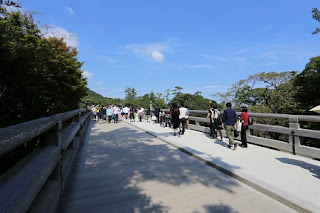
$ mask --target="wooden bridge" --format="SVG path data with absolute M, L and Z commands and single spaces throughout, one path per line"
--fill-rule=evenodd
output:
M 289 135 L 289 143 L 248 135 L 249 149 L 240 149 L 234 151 L 226 148 L 227 140 L 222 142 L 211 139 L 205 134 L 209 129 L 203 126 L 204 118 L 196 117 L 189 117 L 194 123 L 183 137 L 174 137 L 170 128 L 164 128 L 156 124 L 141 122 L 134 123 L 123 121 L 118 124 L 100 124 L 91 121 L 91 112 L 83 109 L 73 111 L 5 128 L 0 129 L 0 155 L 2 156 L 38 136 L 41 146 L 0 176 L 0 212 L 173 212 L 320 212 L 320 187 L 320 162 L 312 159 L 320 156 L 320 149 L 300 145 L 300 138 L 307 137 L 320 139 L 320 131 L 301 129 L 299 125 L 300 121 L 320 122 L 319 116 L 302 116 L 250 113 L 250 117 L 264 117 L 282 119 L 287 119 L 289 125 L 285 127 L 256 124 L 249 128 L 280 133 Z M 190 111 L 194 113 L 203 114 L 207 111 Z M 270 149 L 257 145 L 261 145 L 274 148 Z

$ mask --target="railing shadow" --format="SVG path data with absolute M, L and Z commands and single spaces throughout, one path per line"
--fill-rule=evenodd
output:
M 319 166 L 304 162 L 299 160 L 287 158 L 275 158 L 278 160 L 283 163 L 289 164 L 301 167 L 302 168 L 308 170 L 314 175 L 311 175 L 317 178 L 320 179 L 320 168 Z
M 128 127 L 124 127 L 110 131 L 102 132 L 96 128 L 94 123 L 92 130 L 89 143 L 85 145 L 79 158 L 79 162 L 73 171 L 73 175 L 70 186 L 66 192 L 59 208 L 61 212 L 68 212 L 69 207 L 75 202 L 79 202 L 79 207 L 77 211 L 84 212 L 88 210 L 84 204 L 89 199 L 94 199 L 95 205 L 108 210 L 108 212 L 130 212 L 134 211 L 141 212 L 168 212 L 168 208 L 162 204 L 152 202 L 150 197 L 145 194 L 141 188 L 141 183 L 146 182 L 151 182 L 155 184 L 168 184 L 176 187 L 194 184 L 201 184 L 206 187 L 214 187 L 234 194 L 233 187 L 239 186 L 239 183 L 225 175 L 185 154 L 167 145 L 156 140 L 150 135 Z M 232 165 L 228 165 L 229 168 L 236 169 Z M 125 205 L 121 202 L 118 200 L 125 200 Z M 159 191 L 167 190 L 160 187 Z

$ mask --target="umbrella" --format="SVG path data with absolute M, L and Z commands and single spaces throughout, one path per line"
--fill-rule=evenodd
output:
M 320 105 L 317 106 L 309 110 L 310 111 L 312 111 L 320 114 Z

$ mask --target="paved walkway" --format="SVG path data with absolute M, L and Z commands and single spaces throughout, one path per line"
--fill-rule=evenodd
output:
M 190 212 L 194 213 L 207 212 L 225 212 L 229 213 L 244 212 L 267 212 L 296 212 L 286 206 L 231 177 L 182 152 L 170 145 L 124 122 L 117 124 L 99 124 L 95 122 L 91 129 L 89 140 L 81 149 L 75 165 L 69 187 L 62 196 L 58 212 L 164 212 Z M 198 132 L 188 131 L 184 138 L 174 138 L 167 132 L 171 129 L 164 129 L 155 124 L 135 123 L 140 128 L 150 128 L 155 134 L 185 143 L 192 133 L 199 134 Z M 200 134 L 194 144 L 209 143 L 222 148 L 211 140 Z M 238 166 L 224 162 L 224 165 L 233 170 L 239 170 Z
M 191 130 L 187 130 L 185 134 L 181 137 L 173 136 L 172 129 L 160 127 L 160 125 L 143 122 L 132 122 L 130 124 L 148 132 L 154 136 L 173 145 L 206 162 L 214 166 L 244 183 L 260 191 L 301 212 L 320 212 L 320 161 L 316 161 L 308 158 L 249 144 L 249 149 L 238 147 L 236 151 L 231 150 L 226 147 L 228 139 L 226 137 L 223 142 L 209 138 L 208 135 L 202 132 Z

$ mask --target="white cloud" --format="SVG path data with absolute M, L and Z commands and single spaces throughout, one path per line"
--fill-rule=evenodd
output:
M 72 15 L 75 15 L 75 13 L 73 9 L 72 8 L 67 6 L 68 7 L 65 7 L 68 12 Z
M 135 54 L 138 55 L 150 58 L 154 61 L 158 62 L 162 62 L 165 60 L 165 56 L 164 53 L 166 52 L 170 52 L 171 50 L 172 49 L 168 46 L 167 42 L 162 42 L 164 43 L 158 43 L 138 44 L 130 44 L 126 46 L 125 45 L 125 49 L 130 51 Z
M 191 68 L 210 68 L 215 67 L 213 65 L 209 64 L 198 64 L 196 65 L 190 65 Z
M 93 73 L 87 72 L 88 71 L 83 71 L 82 75 L 87 78 L 89 79 L 89 78 L 93 77 Z
M 152 59 L 157 62 L 162 62 L 164 60 L 164 56 L 161 52 L 157 51 L 153 51 L 155 52 L 152 52 Z
M 102 56 L 97 56 L 97 57 L 99 61 L 103 61 L 109 63 L 116 63 L 120 61 L 116 59 L 111 57 L 100 55 Z
M 67 45 L 71 47 L 78 47 L 78 39 L 77 35 L 63 28 L 57 26 L 49 25 L 50 26 L 46 26 L 41 29 L 42 32 L 46 38 L 52 37 L 63 38 Z

